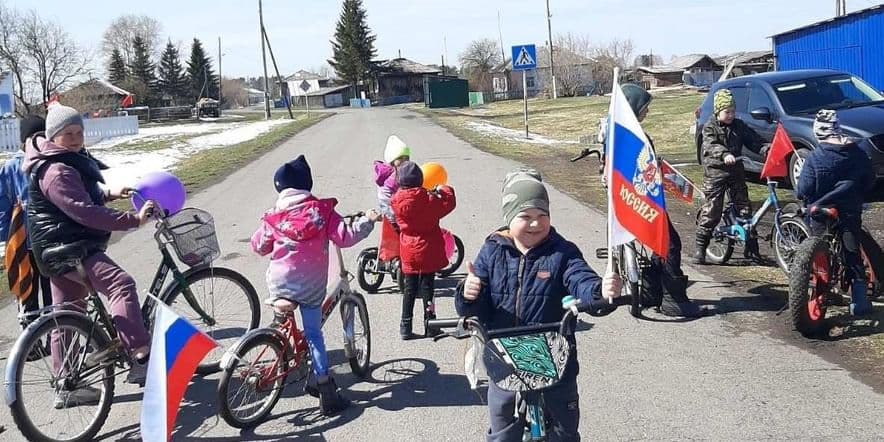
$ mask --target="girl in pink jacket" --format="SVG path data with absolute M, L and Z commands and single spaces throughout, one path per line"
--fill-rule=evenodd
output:
M 337 203 L 336 199 L 317 199 L 311 192 L 313 183 L 310 167 L 302 154 L 294 160 L 281 166 L 275 173 L 274 182 L 279 195 L 275 207 L 266 212 L 258 229 L 250 240 L 254 251 L 262 256 L 270 255 L 271 260 L 266 276 L 269 292 L 277 312 L 291 310 L 296 303 L 300 308 L 304 333 L 309 345 L 320 398 L 320 409 L 323 415 L 333 415 L 347 407 L 350 402 L 340 394 L 334 381 L 328 374 L 328 361 L 321 326 L 321 305 L 326 295 L 329 261 L 329 240 L 342 248 L 351 247 L 369 235 L 380 215 L 372 209 L 367 215 L 348 226 L 334 209 Z

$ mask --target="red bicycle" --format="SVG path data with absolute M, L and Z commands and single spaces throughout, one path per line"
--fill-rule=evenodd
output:
M 221 417 L 230 425 L 237 428 L 251 428 L 263 421 L 273 409 L 286 385 L 305 383 L 311 370 L 308 343 L 295 318 L 296 305 L 292 304 L 290 308 L 276 312 L 273 324 L 248 333 L 223 356 L 221 364 L 222 373 L 218 388 Z M 337 269 L 330 269 L 329 288 L 322 305 L 322 327 L 339 303 L 343 327 L 344 353 L 354 374 L 364 379 L 370 368 L 371 340 L 369 317 L 364 297 L 349 287 L 354 276 L 345 269 L 341 250 L 335 246 L 337 254 Z M 348 222 L 362 215 L 358 214 L 344 217 Z

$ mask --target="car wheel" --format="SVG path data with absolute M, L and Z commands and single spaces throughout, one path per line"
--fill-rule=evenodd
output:
M 795 154 L 790 157 L 789 164 L 789 177 L 792 189 L 796 189 L 801 171 L 803 167 L 805 159 L 810 155 L 810 150 L 805 148 L 796 148 Z

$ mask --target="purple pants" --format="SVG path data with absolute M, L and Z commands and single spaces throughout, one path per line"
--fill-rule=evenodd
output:
M 99 253 L 86 258 L 83 262 L 84 269 L 90 285 L 97 291 L 108 298 L 110 313 L 122 343 L 126 349 L 130 351 L 149 344 L 150 339 L 142 319 L 135 282 L 132 277 L 122 269 L 104 253 Z M 85 300 L 89 291 L 76 271 L 60 276 L 50 277 L 53 303 L 57 305 L 66 302 L 75 302 L 76 306 L 68 306 L 69 309 L 85 311 Z M 62 345 L 64 338 L 61 333 L 54 333 L 52 337 L 52 358 L 56 370 L 61 369 L 61 353 L 69 349 Z

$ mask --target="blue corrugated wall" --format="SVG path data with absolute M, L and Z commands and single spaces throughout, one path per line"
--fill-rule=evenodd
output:
M 833 69 L 845 71 L 861 77 L 879 90 L 884 90 L 884 8 L 850 16 L 827 23 L 823 23 L 813 27 L 775 36 L 774 41 L 778 70 L 815 69 Z

